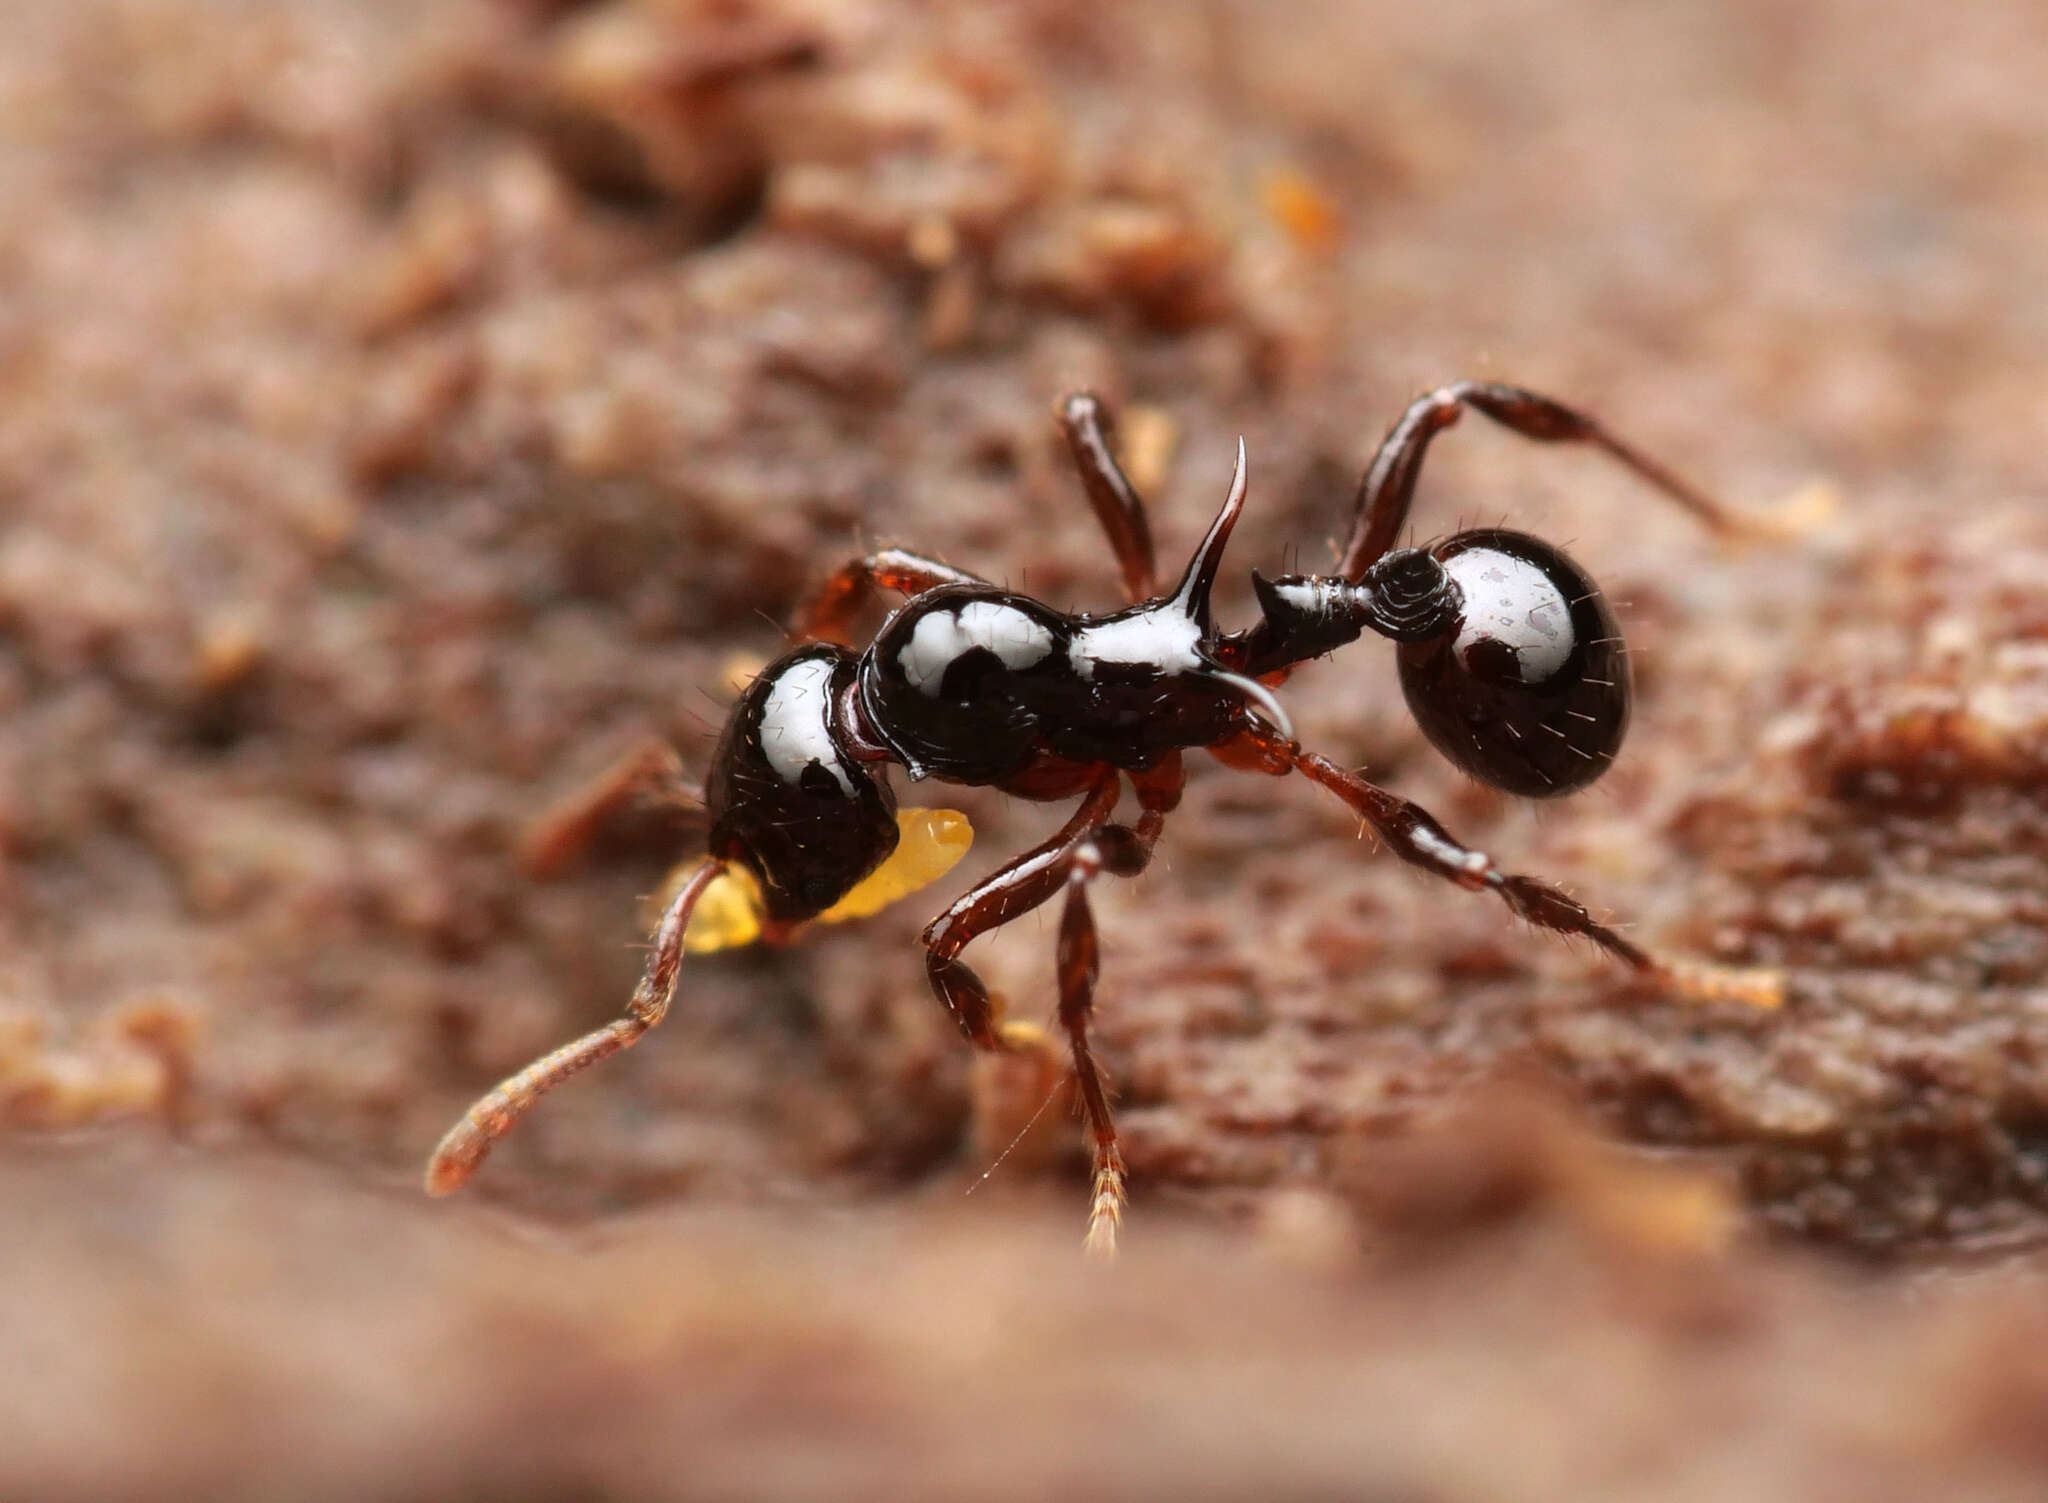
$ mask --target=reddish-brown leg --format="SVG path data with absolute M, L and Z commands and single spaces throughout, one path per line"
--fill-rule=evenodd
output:
M 1133 876 L 1145 869 L 1168 814 L 1177 806 L 1186 778 L 1178 752 L 1148 770 L 1131 775 L 1142 812 L 1134 827 L 1107 823 L 1118 797 L 1118 774 L 1108 770 L 1062 829 L 1048 841 L 1009 864 L 957 901 L 925 931 L 928 979 L 971 1042 L 990 1051 L 1008 1047 L 995 1019 L 993 1000 L 979 976 L 957 957 L 968 942 L 1038 907 L 1064 888 L 1066 895 L 1056 955 L 1062 1029 L 1068 1036 L 1076 1083 L 1089 1132 L 1095 1175 L 1086 1246 L 1100 1254 L 1113 1253 L 1124 1200 L 1125 1172 L 1105 1085 L 1087 1036 L 1100 953 L 1085 886 L 1100 873 Z
M 1107 825 L 1077 847 L 1069 869 L 1056 958 L 1062 1027 L 1068 1037 L 1077 1087 L 1091 1139 L 1093 1180 L 1086 1248 L 1097 1256 L 1113 1256 L 1125 1201 L 1125 1168 L 1106 1090 L 1088 1038 L 1099 965 L 1099 944 L 1086 887 L 1103 870 L 1130 877 L 1146 869 L 1167 815 L 1179 804 L 1186 777 L 1181 756 L 1176 751 L 1152 769 L 1130 775 L 1142 810 L 1134 826 Z
M 1579 443 L 1600 449 L 1723 535 L 1762 533 L 1768 529 L 1727 509 L 1656 461 L 1611 434 L 1596 419 L 1537 393 L 1507 385 L 1462 381 L 1440 387 L 1416 399 L 1387 434 L 1361 481 L 1352 530 L 1338 567 L 1339 575 L 1356 583 L 1371 564 L 1392 548 L 1406 523 L 1421 465 L 1433 436 L 1457 422 L 1467 408 L 1475 410 L 1524 437 L 1543 442 Z
M 1100 854 L 1091 840 L 1082 844 L 1069 870 L 1056 954 L 1060 1022 L 1068 1037 L 1079 1094 L 1091 1141 L 1094 1174 L 1085 1249 L 1097 1256 L 1113 1256 L 1125 1201 L 1125 1169 L 1106 1091 L 1087 1036 L 1099 970 L 1099 943 L 1087 895 L 1088 882 L 1101 870 Z
M 1060 421 L 1089 500 L 1113 548 L 1123 576 L 1127 598 L 1132 604 L 1149 599 L 1158 593 L 1154 547 L 1143 503 L 1116 460 L 1113 449 L 1114 423 L 1104 404 L 1093 393 L 1079 392 L 1068 395 L 1061 404 Z
M 1075 393 L 1062 402 L 1061 423 L 1089 499 L 1117 558 L 1131 602 L 1151 598 L 1156 592 L 1154 549 L 1143 504 L 1115 459 L 1111 445 L 1115 428 L 1102 403 L 1090 393 Z M 851 630 L 861 610 L 882 590 L 911 596 L 944 586 L 987 584 L 984 579 L 935 559 L 899 549 L 886 549 L 845 564 L 820 583 L 794 612 L 791 633 L 800 641 L 831 641 L 851 646 Z
M 1228 766 L 1277 774 L 1298 772 L 1340 797 L 1366 822 L 1398 858 L 1473 891 L 1492 891 L 1519 917 L 1559 934 L 1583 936 L 1642 975 L 1677 993 L 1701 1000 L 1736 1000 L 1765 1008 L 1782 1004 L 1784 979 L 1775 972 L 1730 970 L 1671 961 L 1652 954 L 1592 918 L 1586 908 L 1554 885 L 1530 876 L 1506 873 L 1487 855 L 1458 841 L 1425 809 L 1320 756 L 1258 729 L 1214 749 Z
M 1142 812 L 1135 828 L 1107 823 L 1119 797 L 1118 774 L 1107 768 L 1063 827 L 1046 842 L 1005 865 L 956 901 L 926 927 L 923 936 L 929 985 L 971 1043 L 990 1050 L 1004 1047 L 995 1029 L 993 1004 L 984 982 L 957 956 L 973 940 L 1042 905 L 1060 891 L 1083 844 L 1093 844 L 1095 866 L 1122 877 L 1144 871 L 1167 814 L 1177 805 L 1186 776 L 1177 751 L 1148 771 L 1132 775 Z
M 523 873 L 541 881 L 558 875 L 582 854 L 605 821 L 628 804 L 645 801 L 685 809 L 702 809 L 703 789 L 684 780 L 679 756 L 667 742 L 650 737 L 623 755 L 598 776 L 550 806 L 528 826 L 519 843 L 517 861 Z
M 1636 970 L 1662 977 L 1667 968 L 1644 950 L 1593 919 L 1585 908 L 1560 890 L 1535 878 L 1504 873 L 1490 857 L 1455 840 L 1427 810 L 1341 768 L 1322 755 L 1295 751 L 1294 768 L 1350 805 L 1400 859 L 1447 879 L 1468 890 L 1496 892 L 1519 917 L 1559 933 L 1583 935 Z
M 1119 797 L 1119 780 L 1115 771 L 1108 769 L 1063 827 L 1049 840 L 1006 865 L 953 903 L 923 932 L 929 985 L 968 1039 L 978 1047 L 995 1050 L 1005 1047 L 995 1025 L 993 1000 L 979 976 L 957 957 L 969 942 L 1042 905 L 1063 888 L 1074 851 L 1105 824 Z
M 898 549 L 887 549 L 846 563 L 820 583 L 799 606 L 793 616 L 791 632 L 800 642 L 829 641 L 849 645 L 854 621 L 880 590 L 911 596 L 948 585 L 985 585 L 985 580 L 935 559 Z
M 427 1193 L 438 1196 L 453 1192 L 471 1177 L 492 1146 L 548 1091 L 589 1066 L 631 1045 L 662 1020 L 672 1001 L 683 953 L 683 938 L 691 911 L 709 884 L 726 870 L 726 862 L 708 860 L 674 897 L 655 931 L 650 958 L 623 1017 L 540 1058 L 481 1097 L 444 1137 L 429 1160 L 425 1178 Z
M 1129 868 L 1111 862 L 1111 869 L 1118 875 L 1133 875 L 1143 870 L 1162 831 L 1166 816 L 1178 807 L 1187 780 L 1182 755 L 1178 750 L 1171 752 L 1151 769 L 1129 775 L 1142 812 L 1132 831 L 1138 850 L 1137 865 Z

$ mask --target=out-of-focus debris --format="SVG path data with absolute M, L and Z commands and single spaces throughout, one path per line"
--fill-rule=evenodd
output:
M 48 1021 L 38 1014 L 0 1011 L 0 1128 L 74 1129 L 125 1117 L 152 1116 L 174 1127 L 185 1121 L 192 1082 L 197 1019 L 191 1008 L 163 997 L 135 1000 L 105 1014 L 85 1037 L 71 1042 L 54 1041 Z

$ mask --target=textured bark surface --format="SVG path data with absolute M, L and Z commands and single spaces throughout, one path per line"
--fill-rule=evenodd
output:
M 1232 1495 L 1251 1476 L 1300 1495 L 1441 1497 L 2034 1495 L 2048 1380 L 2029 1300 L 2048 1201 L 2048 304 L 2048 20 L 2027 0 L 1954 8 L 1851 4 L 1015 5 L 27 0 L 0 29 L 0 806 L 1 1321 L 38 1355 L 0 1380 L 0 1492 L 28 1496 L 227 1492 L 508 1493 Z M 660 1032 L 536 1111 L 458 1203 L 412 1203 L 423 1154 L 477 1090 L 620 1007 L 639 969 L 644 895 L 692 848 L 689 821 L 654 808 L 606 822 L 586 860 L 547 883 L 518 869 L 529 822 L 652 735 L 701 768 L 733 685 L 773 653 L 804 585 L 874 540 L 909 544 L 1077 610 L 1116 602 L 1117 572 L 1053 434 L 1056 396 L 1089 385 L 1118 405 L 1169 572 L 1201 534 L 1245 434 L 1253 488 L 1217 600 L 1227 623 L 1250 619 L 1247 569 L 1321 565 L 1376 439 L 1417 390 L 1462 375 L 1511 380 L 1569 399 L 1736 505 L 1816 514 L 1795 543 L 1731 552 L 1601 461 L 1462 424 L 1433 450 L 1415 523 L 1425 535 L 1501 520 L 1569 543 L 1622 609 L 1642 692 L 1621 762 L 1590 794 L 1533 810 L 1463 782 L 1425 746 L 1374 643 L 1302 672 L 1284 692 L 1304 741 L 1418 799 L 1509 867 L 1556 879 L 1654 945 L 1790 974 L 1783 1012 L 1681 1005 L 1370 851 L 1330 799 L 1203 762 L 1146 878 L 1100 886 L 1101 1015 L 1136 1198 L 1127 1271 L 1106 1282 L 1068 1264 L 1084 1196 L 1062 1145 L 1022 1152 L 961 1199 L 1046 1088 L 974 1065 L 924 988 L 913 936 L 939 902 L 1054 826 L 1060 813 L 962 793 L 980 839 L 947 885 L 792 948 L 693 961 Z M 1050 916 L 969 952 L 1020 1019 L 1052 1013 Z

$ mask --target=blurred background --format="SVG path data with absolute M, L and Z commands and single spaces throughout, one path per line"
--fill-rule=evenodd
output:
M 873 0 L 13 0 L 0 19 L 0 1370 L 0 1493 L 8 1497 L 1329 1497 L 1385 1499 L 2039 1497 L 2048 1467 L 2042 1236 L 2048 1199 L 2048 13 L 2035 4 L 1730 0 L 916 5 Z M 1597 459 L 1462 425 L 1433 450 L 1415 520 L 1424 535 L 1503 520 L 1569 545 L 1620 606 L 1641 690 L 1630 747 L 1595 790 L 1536 811 L 1465 782 L 1428 750 L 1372 644 L 1296 676 L 1285 696 L 1304 741 L 1416 798 L 1512 868 L 1552 877 L 1649 944 L 1791 978 L 1780 1012 L 1681 1004 L 1382 856 L 1315 790 L 1201 766 L 1146 878 L 1101 889 L 1100 1034 L 1134 1178 L 1124 1260 L 1108 1272 L 1079 1260 L 1085 1186 L 1064 1112 L 982 1179 L 1047 1087 L 974 1061 L 925 987 L 914 936 L 932 912 L 1063 814 L 962 792 L 979 840 L 955 877 L 865 923 L 688 964 L 676 1010 L 648 1042 L 546 1101 L 458 1200 L 427 1203 L 416 1174 L 440 1131 L 499 1075 L 616 1013 L 640 969 L 645 897 L 700 836 L 672 810 L 622 810 L 559 872 L 531 869 L 534 823 L 654 737 L 701 770 L 736 685 L 773 655 L 804 585 L 878 541 L 916 547 L 1076 611 L 1115 605 L 1118 576 L 1052 428 L 1056 398 L 1085 385 L 1114 403 L 1165 560 L 1186 556 L 1248 440 L 1252 495 L 1217 597 L 1227 623 L 1251 619 L 1248 570 L 1321 567 L 1376 440 L 1416 392 L 1458 376 L 1509 380 L 1568 399 L 1739 508 L 1801 520 L 1787 544 L 1734 551 Z M 969 957 L 1025 1019 L 1050 1017 L 1052 922 L 1027 918 Z

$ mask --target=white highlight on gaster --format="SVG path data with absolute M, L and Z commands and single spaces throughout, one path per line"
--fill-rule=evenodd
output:
M 1454 647 L 1461 660 L 1480 641 L 1492 639 L 1514 650 L 1519 675 L 1525 684 L 1541 683 L 1559 672 L 1576 646 L 1569 603 L 1549 576 L 1536 564 L 1492 548 L 1481 547 L 1459 553 L 1441 561 L 1446 573 L 1461 587 L 1465 616 Z

